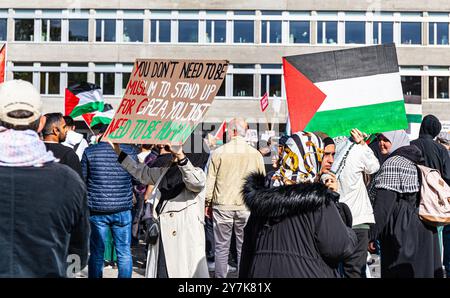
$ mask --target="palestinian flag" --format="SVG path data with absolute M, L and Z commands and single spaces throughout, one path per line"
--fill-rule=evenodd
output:
M 408 95 L 404 94 L 405 105 L 406 115 L 408 122 L 408 129 L 406 130 L 410 137 L 410 139 L 415 139 L 419 137 L 419 133 L 422 120 L 422 100 L 420 95 Z
M 66 88 L 65 95 L 65 114 L 69 115 L 73 118 L 88 113 L 95 111 L 103 111 L 104 103 L 103 96 L 100 87 L 94 84 L 86 82 L 81 82 L 83 83 L 76 84 Z
M 292 132 L 304 130 L 313 132 L 322 131 L 333 137 L 338 136 L 347 136 L 352 128 L 357 128 L 367 134 L 408 128 L 396 52 L 394 44 L 382 45 L 300 55 L 283 57 L 283 67 L 290 121 Z
M 92 118 L 92 120 L 90 124 L 90 127 L 92 127 L 99 124 L 110 124 L 115 114 L 115 110 L 111 109 L 110 110 L 102 112 L 99 111 L 95 112 Z
M 223 139 L 226 132 L 226 121 L 224 120 L 221 124 L 218 130 L 214 136 L 217 141 L 218 144 L 223 144 Z

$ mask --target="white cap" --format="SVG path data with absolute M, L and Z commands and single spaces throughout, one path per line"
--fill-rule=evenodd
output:
M 22 125 L 29 125 L 41 117 L 42 103 L 40 94 L 32 84 L 26 81 L 20 80 L 11 80 L 0 84 L 0 120 L 7 123 L 17 126 Z M 17 110 L 23 110 L 31 113 L 30 117 L 20 118 L 11 117 L 8 113 Z

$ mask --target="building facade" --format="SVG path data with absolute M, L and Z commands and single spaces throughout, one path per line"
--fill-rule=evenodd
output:
M 7 42 L 7 79 L 19 78 L 30 81 L 40 90 L 45 102 L 44 112 L 64 111 L 64 94 L 66 86 L 85 80 L 101 85 L 106 101 L 117 106 L 125 89 L 135 58 L 225 59 L 231 62 L 225 81 L 204 122 L 217 123 L 235 116 L 245 117 L 252 122 L 266 122 L 259 108 L 259 98 L 267 91 L 270 99 L 281 98 L 282 106 L 280 112 L 271 116 L 273 122 L 285 123 L 287 117 L 284 86 L 281 63 L 283 56 L 393 42 L 396 44 L 404 94 L 421 104 L 406 109 L 410 123 L 420 123 L 420 115 L 434 114 L 442 121 L 450 121 L 449 81 L 450 77 L 450 1 L 386 0 L 380 1 L 294 0 L 204 1 L 187 0 L 183 1 L 146 0 L 136 1 L 112 0 L 105 1 L 97 0 L 54 1 L 32 0 L 27 1 L 1 0 L 0 5 L 0 42 Z M 413 124 L 411 134 L 417 134 L 419 124 Z

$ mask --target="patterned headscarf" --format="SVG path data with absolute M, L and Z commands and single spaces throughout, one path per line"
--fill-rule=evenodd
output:
M 320 171 L 324 148 L 322 140 L 314 134 L 302 131 L 294 134 L 287 140 L 282 157 L 280 168 L 277 170 L 272 178 L 273 182 L 273 186 L 277 186 L 295 184 L 302 182 L 313 182 Z

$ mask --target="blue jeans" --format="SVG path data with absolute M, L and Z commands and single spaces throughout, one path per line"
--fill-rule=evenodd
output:
M 450 278 L 450 225 L 448 225 L 443 228 L 442 236 L 443 244 L 443 264 L 445 268 L 447 278 Z
M 102 278 L 103 272 L 105 241 L 107 237 L 109 228 L 111 229 L 118 262 L 118 278 L 131 278 L 132 274 L 132 258 L 130 244 L 131 246 L 131 227 L 132 221 L 131 210 L 109 214 L 91 214 L 90 219 L 91 232 L 90 239 L 90 255 L 88 265 L 88 278 Z

